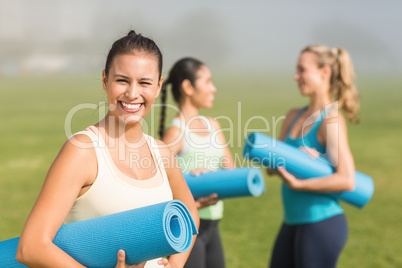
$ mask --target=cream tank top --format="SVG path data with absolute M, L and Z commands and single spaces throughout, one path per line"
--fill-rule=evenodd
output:
M 119 212 L 155 204 L 172 200 L 173 196 L 158 148 L 157 144 L 153 138 L 145 134 L 146 140 L 156 167 L 158 169 L 154 177 L 146 180 L 137 180 L 129 177 L 122 173 L 115 165 L 110 155 L 102 137 L 95 127 L 91 126 L 85 130 L 75 134 L 84 134 L 91 138 L 96 152 L 98 170 L 96 179 L 88 191 L 76 199 L 71 209 L 64 222 L 65 224 L 107 215 Z M 154 267 L 164 267 L 158 265 L 157 260 L 148 261 L 145 267 L 149 268 Z

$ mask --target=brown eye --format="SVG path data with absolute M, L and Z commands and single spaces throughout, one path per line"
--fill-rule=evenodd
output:
M 139 83 L 142 85 L 146 85 L 144 86 L 152 85 L 152 83 L 150 82 L 146 82 L 144 81 Z

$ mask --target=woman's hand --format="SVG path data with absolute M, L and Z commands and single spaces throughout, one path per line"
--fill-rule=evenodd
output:
M 116 266 L 114 267 L 117 268 L 144 268 L 146 262 L 144 262 L 130 266 L 126 264 L 125 259 L 125 257 L 126 255 L 124 250 L 119 250 L 117 254 L 117 259 L 118 261 Z
M 210 206 L 215 204 L 219 201 L 218 196 L 216 193 L 214 193 L 207 197 L 203 197 L 196 200 L 195 202 L 198 209 Z
M 303 181 L 299 179 L 298 179 L 287 171 L 284 167 L 278 167 L 277 171 L 269 169 L 266 170 L 269 175 L 277 173 L 280 177 L 288 187 L 294 190 L 303 190 L 302 185 L 303 187 Z M 320 154 L 316 149 L 302 146 L 298 148 L 307 153 L 310 157 L 314 159 L 319 158 Z
M 160 259 L 162 260 L 158 260 L 158 264 L 161 265 L 162 265 L 166 268 L 178 268 L 180 267 L 172 263 L 170 263 L 168 259 L 164 258 Z
M 215 204 L 219 201 L 218 196 L 216 193 L 214 193 L 207 197 L 203 197 L 196 200 L 195 202 L 198 209 L 210 206 Z M 212 172 L 213 171 L 205 168 L 199 168 L 197 169 L 191 170 L 190 173 L 195 176 L 200 176 L 198 175 L 204 174 L 208 172 Z
M 298 179 L 287 171 L 284 167 L 278 167 L 278 174 L 280 177 L 288 187 L 294 190 L 302 190 L 302 180 Z

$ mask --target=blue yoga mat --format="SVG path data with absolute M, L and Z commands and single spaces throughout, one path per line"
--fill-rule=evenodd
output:
M 218 198 L 226 198 L 246 196 L 252 196 L 257 197 L 265 192 L 265 185 L 264 178 L 260 169 L 251 167 L 245 167 L 247 168 L 223 169 L 209 172 L 196 176 L 195 176 L 190 173 L 183 174 L 186 181 L 195 199 L 202 197 L 206 197 L 214 193 L 218 193 Z
M 323 158 L 314 159 L 305 152 L 295 147 L 260 133 L 253 133 L 248 136 L 243 152 L 243 156 L 251 160 L 258 162 L 264 166 L 275 170 L 280 166 L 284 166 L 288 172 L 301 179 L 326 176 L 332 174 L 334 171 L 333 167 Z M 330 193 L 335 198 L 341 200 L 350 204 L 362 208 L 371 198 L 374 191 L 374 183 L 371 177 L 357 171 L 355 173 L 355 189 L 352 191 L 347 191 L 340 193 Z
M 114 267 L 117 263 L 117 253 L 120 248 L 126 251 L 126 263 L 130 265 L 165 256 L 187 251 L 191 247 L 193 235 L 198 233 L 191 215 L 186 206 L 179 200 L 170 201 L 96 218 L 64 225 L 60 228 L 53 241 L 59 247 L 83 265 L 98 268 Z M 12 268 L 17 267 L 27 267 L 15 260 L 19 237 L 0 242 L 0 267 Z

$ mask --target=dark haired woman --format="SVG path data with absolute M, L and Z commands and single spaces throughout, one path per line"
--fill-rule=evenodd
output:
M 279 139 L 296 147 L 302 147 L 314 157 L 321 155 L 333 165 L 335 172 L 331 175 L 319 178 L 301 180 L 288 173 L 284 168 L 280 168 L 278 173 L 284 182 L 282 186 L 282 198 L 284 206 L 284 221 L 275 243 L 270 266 L 274 268 L 279 267 L 291 267 L 328 268 L 335 267 L 339 256 L 346 242 L 348 233 L 346 220 L 342 207 L 326 193 L 347 191 L 354 189 L 354 161 L 348 143 L 346 121 L 338 109 L 342 109 L 346 117 L 352 122 L 356 121 L 356 117 L 359 109 L 358 95 L 354 84 L 354 69 L 349 55 L 344 49 L 336 48 L 332 49 L 322 45 L 312 45 L 303 49 L 298 59 L 295 78 L 301 94 L 309 98 L 309 104 L 305 107 L 290 110 L 283 124 Z
M 179 104 L 179 112 L 165 132 L 164 126 L 165 116 L 165 106 L 162 107 L 160 134 L 164 141 L 176 155 L 182 172 L 190 172 L 196 175 L 223 168 L 234 168 L 234 163 L 223 134 L 217 121 L 211 118 L 199 115 L 199 109 L 212 109 L 216 89 L 212 81 L 211 72 L 205 64 L 193 58 L 183 58 L 175 63 L 169 73 L 169 78 L 163 83 L 162 92 L 162 101 L 165 105 L 167 90 L 167 86 L 171 87 L 174 99 Z M 225 266 L 224 255 L 218 228 L 218 224 L 223 215 L 223 201 L 214 193 L 208 197 L 196 200 L 196 205 L 199 210 L 200 222 L 199 234 L 185 267 L 194 268 L 220 268 Z
M 26 222 L 20 239 L 16 259 L 30 267 L 84 267 L 52 242 L 55 235 L 63 223 L 70 223 L 176 199 L 183 201 L 198 224 L 198 214 L 191 194 L 180 171 L 169 151 L 162 143 L 143 133 L 142 122 L 145 115 L 150 111 L 155 99 L 159 94 L 163 80 L 161 76 L 162 64 L 162 55 L 156 44 L 150 39 L 131 31 L 127 35 L 116 41 L 110 49 L 102 75 L 103 88 L 107 95 L 109 109 L 105 118 L 96 124 L 72 136 L 64 145 L 49 170 L 38 198 Z M 168 259 L 158 259 L 131 266 L 132 267 L 183 267 L 190 253 L 189 252 L 174 255 Z M 129 163 L 132 155 L 148 160 L 152 164 L 143 167 Z M 116 267 L 128 267 L 125 263 L 125 252 L 121 250 L 117 253 L 118 262 Z M 161 164 L 160 157 L 170 160 Z

